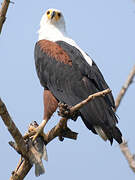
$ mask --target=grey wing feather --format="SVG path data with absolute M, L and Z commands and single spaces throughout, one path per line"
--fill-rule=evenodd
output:
M 45 170 L 41 159 L 41 162 L 36 164 L 35 165 L 35 174 L 37 177 L 40 176 L 40 175 L 45 173 Z
M 48 161 L 48 158 L 46 146 L 44 144 L 43 149 L 43 156 L 42 156 L 45 161 Z

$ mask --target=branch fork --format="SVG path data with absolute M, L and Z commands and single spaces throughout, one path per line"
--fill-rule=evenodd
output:
M 33 150 L 33 145 L 32 145 L 28 148 L 26 141 L 27 139 L 29 142 L 30 137 L 34 135 L 35 131 L 34 133 L 33 131 L 26 133 L 23 137 L 20 132 L 11 118 L 7 110 L 5 105 L 2 101 L 0 98 L 0 117 L 1 115 L 3 121 L 8 128 L 9 131 L 13 138 L 14 138 L 15 142 L 10 142 L 10 144 L 17 152 L 23 156 L 20 160 L 15 171 L 14 170 L 10 179 L 11 180 L 23 180 L 32 167 L 32 164 L 30 163 L 34 158 L 34 162 L 38 161 L 37 160 Z M 67 122 L 69 117 L 62 117 L 57 125 L 52 128 L 47 134 L 43 134 L 43 140 L 45 145 L 46 145 L 55 138 L 59 136 L 59 140 L 63 141 L 65 137 L 68 138 L 73 139 L 77 139 L 77 137 L 78 133 L 74 132 L 67 127 Z M 91 95 L 88 98 L 76 105 L 70 108 L 70 115 L 77 111 L 84 105 L 95 98 L 97 98 L 101 96 L 105 96 L 107 94 L 111 92 L 110 88 L 105 90 Z M 135 75 L 135 65 L 130 73 L 128 78 L 121 90 L 116 100 L 116 111 L 118 107 L 130 84 L 133 82 L 133 79 Z M 135 172 L 135 162 L 134 157 L 130 152 L 127 143 L 124 139 L 122 144 L 120 144 L 120 148 L 122 152 L 127 160 L 131 169 Z
M 3 103 L 1 99 L 0 100 L 0 115 L 3 121 L 8 128 L 9 131 L 13 138 L 14 138 L 15 142 L 16 143 L 12 142 L 9 143 L 17 152 L 23 156 L 23 159 L 20 160 L 18 165 L 15 171 L 14 170 L 10 179 L 11 180 L 15 180 L 20 179 L 18 180 L 23 180 L 24 178 L 30 170 L 32 166 L 33 162 L 35 165 L 40 159 L 38 155 L 34 155 L 36 154 L 30 139 L 30 137 L 35 134 L 34 133 L 33 131 L 25 134 L 23 137 L 20 132 L 11 118 L 4 103 Z M 68 118 L 66 118 L 62 117 L 57 125 L 52 128 L 48 133 L 43 136 L 44 139 L 43 140 L 44 144 L 46 145 L 55 138 L 59 136 L 59 140 L 63 141 L 64 137 L 76 140 L 77 138 L 78 133 L 71 131 L 67 126 L 67 124 Z M 111 92 L 110 88 L 105 90 L 91 95 L 88 98 L 76 105 L 70 108 L 70 112 L 73 113 L 76 111 L 77 111 L 84 105 L 95 98 L 98 98 L 99 96 L 103 96 Z M 26 141 L 27 139 L 30 145 L 28 148 Z

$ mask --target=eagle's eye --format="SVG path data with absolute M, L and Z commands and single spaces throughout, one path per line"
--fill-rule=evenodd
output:
M 50 11 L 47 11 L 47 15 L 51 14 L 50 13 Z
M 61 13 L 58 13 L 58 16 L 61 17 Z

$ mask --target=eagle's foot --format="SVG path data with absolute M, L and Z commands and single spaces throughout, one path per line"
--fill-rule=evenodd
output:
M 45 142 L 46 140 L 46 136 L 44 132 L 43 132 L 46 122 L 44 119 L 41 124 L 35 128 L 33 128 L 33 131 L 35 131 L 35 135 L 33 137 L 32 141 L 35 141 L 38 136 L 42 136 Z
M 72 113 L 70 112 L 70 108 L 73 107 L 68 105 L 64 103 L 62 103 L 60 102 L 58 105 L 59 108 L 58 115 L 65 118 L 74 120 L 75 122 L 80 114 L 80 112 L 78 111 L 76 111 Z
M 78 117 L 79 115 L 80 117 L 80 113 L 78 109 L 77 111 L 73 112 L 71 116 L 71 119 L 74 121 L 76 121 Z
M 59 102 L 58 106 L 59 108 L 58 115 L 65 118 L 69 118 L 71 113 L 70 114 L 70 109 L 71 107 L 64 103 Z

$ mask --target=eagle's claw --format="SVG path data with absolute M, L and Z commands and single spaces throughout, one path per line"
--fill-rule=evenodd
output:
M 40 125 L 37 124 L 37 122 L 34 121 L 34 123 L 33 124 L 31 123 L 29 127 L 29 130 L 28 130 L 29 132 L 34 131 L 35 132 L 35 135 L 34 135 L 32 140 L 34 142 L 38 136 L 42 136 L 45 142 L 46 136 L 43 131 L 44 130 L 45 123 L 42 121 L 42 123 Z M 33 124 L 35 124 L 33 125 Z
M 59 107 L 58 115 L 66 118 L 69 118 L 70 114 L 70 108 L 72 107 L 70 107 L 66 104 L 60 102 L 58 105 Z
M 65 118 L 71 119 L 75 121 L 76 121 L 77 117 L 81 114 L 80 113 L 79 111 L 75 111 L 75 112 L 71 114 L 70 109 L 72 107 L 64 103 L 59 102 L 58 106 L 59 108 L 58 115 Z

